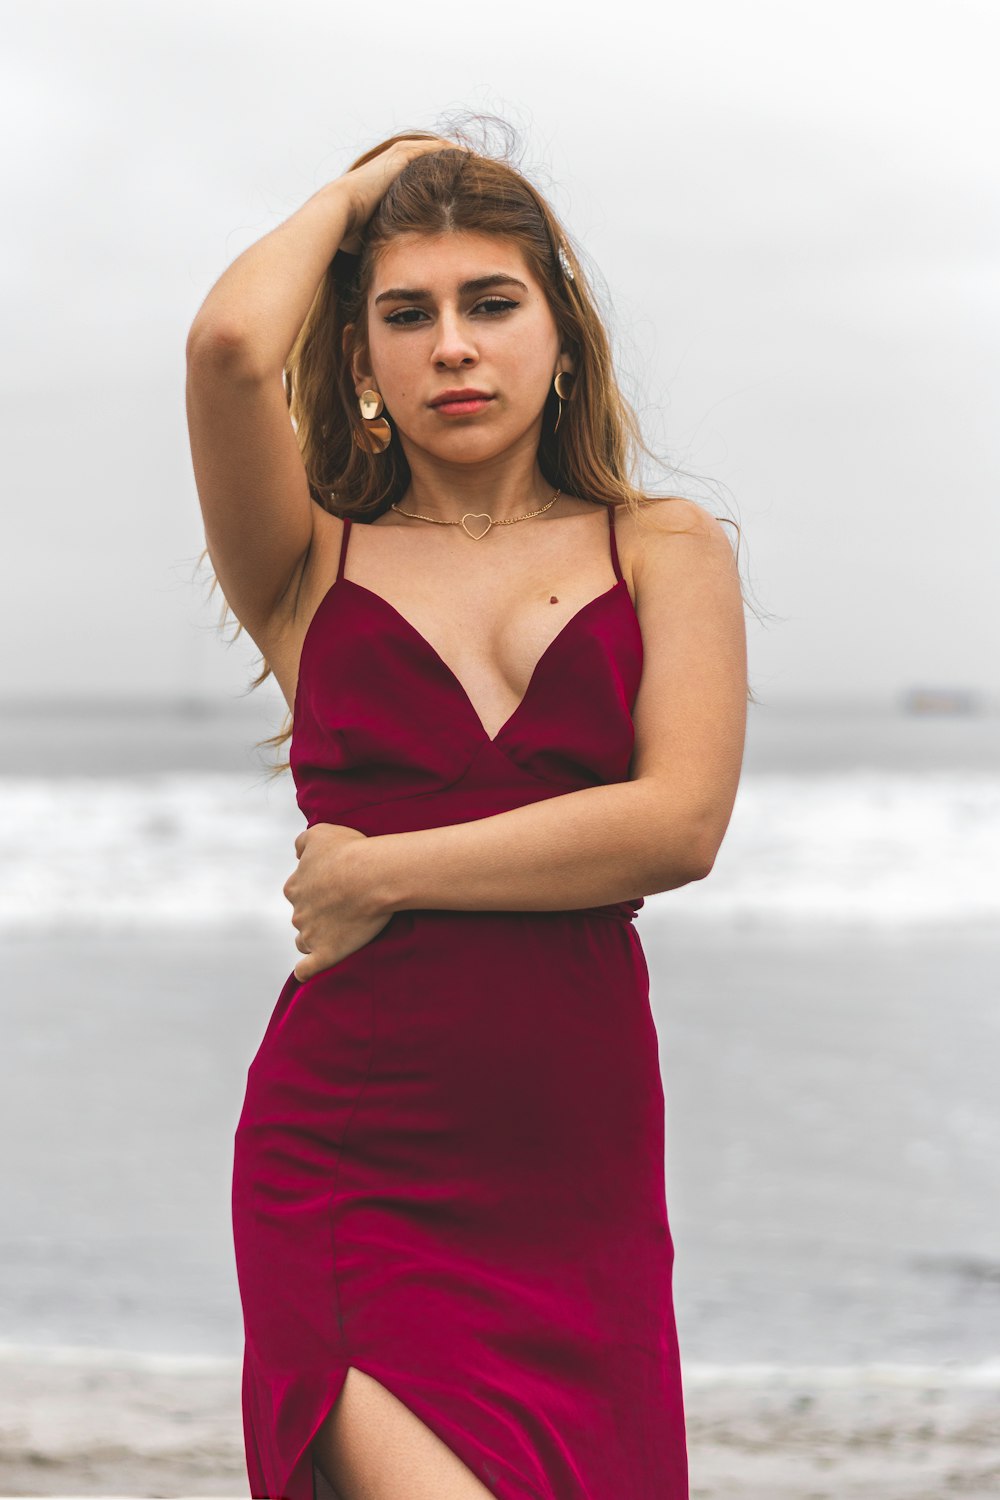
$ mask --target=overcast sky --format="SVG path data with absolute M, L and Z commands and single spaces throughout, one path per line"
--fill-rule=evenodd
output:
M 751 683 L 764 701 L 842 697 L 890 702 L 912 685 L 956 685 L 1000 701 L 998 409 L 997 7 L 982 2 L 703 0 L 687 5 L 477 7 L 179 0 L 9 0 L 0 6 L 0 122 L 2 129 L 3 440 L 7 528 L 0 559 L 1 695 L 138 694 L 232 698 L 257 666 L 253 646 L 222 647 L 192 571 L 203 540 L 184 421 L 184 340 L 200 301 L 227 264 L 377 140 L 405 127 L 439 128 L 444 112 L 464 107 L 503 113 L 522 133 L 527 168 L 606 282 L 624 383 L 655 442 L 695 476 L 686 491 L 742 525 L 741 569 L 764 625 L 748 613 Z

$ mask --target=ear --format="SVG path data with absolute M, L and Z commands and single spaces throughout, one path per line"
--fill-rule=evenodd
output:
M 355 329 L 355 324 L 349 324 L 344 327 L 342 338 L 342 350 L 345 357 L 350 359 L 350 373 L 358 395 L 365 389 L 374 386 L 374 373 L 365 367 L 369 361 L 366 348 L 357 349 L 352 355 L 352 348 Z
M 563 350 L 560 355 L 553 377 L 562 372 L 565 372 L 575 376 L 575 362 L 569 353 Z

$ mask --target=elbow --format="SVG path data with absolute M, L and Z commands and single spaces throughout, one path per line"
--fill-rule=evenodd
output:
M 662 892 L 704 879 L 712 872 L 718 848 L 692 838 L 684 841 L 682 847 L 673 846 L 670 860 L 665 864 L 664 857 L 667 851 L 662 844 L 654 861 L 651 879 L 648 883 L 651 892 Z M 667 840 L 668 846 L 674 842 Z
M 689 845 L 691 856 L 689 863 L 689 881 L 696 881 L 704 879 L 711 873 L 722 841 L 702 828 L 696 836 L 692 836 Z
M 200 321 L 196 319 L 189 331 L 185 348 L 186 362 L 189 370 L 206 370 L 215 375 L 228 375 L 243 377 L 253 372 L 253 363 L 251 347 L 245 332 L 235 325 L 209 320 Z
M 686 883 L 703 880 L 711 873 L 715 860 L 714 854 L 706 854 L 694 861 Z

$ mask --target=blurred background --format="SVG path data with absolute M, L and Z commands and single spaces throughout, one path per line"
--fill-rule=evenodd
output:
M 248 1066 L 295 953 L 283 889 L 303 822 L 288 777 L 270 783 L 257 741 L 280 728 L 286 707 L 272 683 L 247 693 L 260 661 L 252 642 L 218 629 L 184 419 L 184 339 L 204 295 L 230 262 L 376 141 L 405 128 L 443 129 L 462 110 L 499 114 L 519 133 L 521 167 L 554 202 L 604 301 L 623 384 L 666 468 L 649 479 L 739 523 L 753 693 L 743 778 L 729 833 L 709 880 L 647 900 L 638 928 L 649 959 L 667 1105 L 667 1179 L 696 1496 L 994 1495 L 1000 1485 L 1000 1221 L 995 1166 L 1000 1150 L 1000 721 L 998 364 L 997 11 L 973 0 L 669 5 L 433 10 L 250 0 L 8 0 L 0 4 L 3 362 L 0 372 L 7 529 L 0 555 L 0 941 L 2 1201 L 0 1303 L 0 1494 L 242 1494 L 238 1380 L 243 1335 L 228 1221 L 231 1151 Z

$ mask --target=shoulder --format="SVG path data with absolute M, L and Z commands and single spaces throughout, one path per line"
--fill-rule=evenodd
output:
M 728 541 L 728 536 L 721 522 L 698 503 L 685 496 L 642 497 L 635 508 L 621 503 L 615 510 L 616 535 L 639 548 L 652 538 L 671 538 L 681 535 L 689 535 L 708 542 Z
M 614 519 L 616 539 L 623 569 L 633 582 L 635 595 L 668 579 L 675 581 L 679 571 L 689 572 L 707 568 L 735 573 L 735 556 L 729 532 L 720 520 L 695 501 L 679 496 L 645 497 L 634 507 L 623 504 L 616 508 Z

